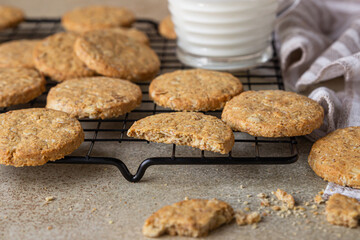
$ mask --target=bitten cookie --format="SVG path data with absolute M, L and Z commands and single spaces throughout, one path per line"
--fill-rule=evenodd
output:
M 140 87 L 135 84 L 125 80 L 103 77 L 94 77 L 90 78 L 72 79 L 59 84 L 55 87 L 51 88 L 47 97 L 47 103 L 46 108 L 49 108 L 62 111 L 69 113 L 72 117 L 83 118 L 99 118 L 103 119 L 116 117 L 131 111 L 138 106 L 141 102 L 142 95 Z
M 0 30 L 11 27 L 14 27 L 24 20 L 24 12 L 20 9 L 15 7 L 0 5 Z
M 154 51 L 149 47 L 125 36 L 122 34 L 111 31 L 104 30 L 102 31 L 95 31 L 87 32 L 77 39 L 74 48 L 77 55 L 88 67 L 103 75 L 111 77 L 116 77 L 133 81 L 145 81 L 153 78 L 159 70 L 160 64 L 160 60 Z
M 129 10 L 125 8 L 121 7 L 109 6 L 86 6 L 88 7 L 77 8 L 64 14 L 62 18 L 62 25 L 66 30 L 81 33 L 88 31 L 95 30 L 110 28 L 119 27 L 129 27 L 135 21 L 135 17 L 133 13 Z
M 0 66 L 1 68 L 8 67 L 17 67 L 34 68 L 33 56 L 33 52 L 34 48 L 40 41 L 41 40 L 16 40 L 14 41 L 6 42 L 0 45 Z
M 0 68 L 0 107 L 6 107 L 18 104 L 26 103 L 39 96 L 45 91 L 45 87 L 46 83 L 44 78 L 40 73 L 33 69 L 25 68 Z
M 67 79 L 81 77 L 92 76 L 96 73 L 85 66 L 86 65 L 75 55 L 74 50 L 74 45 L 77 35 L 72 33 L 66 32 L 62 32 L 50 36 L 46 38 L 36 45 L 33 55 L 34 63 L 37 69 L 54 80 L 59 82 L 63 81 Z
M 185 145 L 209 151 L 218 152 L 224 154 L 228 153 L 232 148 L 234 144 L 234 135 L 231 129 L 219 119 L 213 116 L 192 112 L 175 112 L 171 113 L 165 113 L 153 115 L 136 121 L 127 132 L 127 136 L 143 139 L 154 142 L 165 143 L 170 144 Z
M 152 81 L 149 88 L 149 92 L 150 96 L 154 101 L 158 105 L 180 111 L 211 111 L 220 109 L 233 97 L 239 94 L 244 89 L 239 79 L 228 73 L 219 72 L 199 69 L 194 69 L 192 70 L 179 70 L 174 72 L 161 75 Z
M 360 188 L 360 127 L 347 127 L 349 128 L 339 129 L 316 141 L 312 147 L 308 159 L 309 164 L 316 174 L 323 178 L 324 180 L 336 183 L 343 186 L 348 186 L 356 188 Z
M 337 193 L 332 195 L 326 203 L 326 208 L 325 212 L 326 216 L 328 222 L 335 225 L 340 225 L 352 228 L 358 227 L 358 221 L 360 218 L 360 202 L 355 199 Z
M 176 31 L 175 33 L 174 25 L 172 21 L 171 16 L 167 16 L 160 22 L 159 27 L 159 33 L 164 37 L 168 39 L 172 39 L 173 40 L 177 38 Z
M 248 91 L 243 93 L 229 101 L 225 106 L 222 115 L 222 120 L 228 124 L 233 130 L 245 132 L 254 136 L 271 137 L 282 137 L 299 136 L 309 134 L 314 130 L 318 128 L 322 125 L 324 116 L 324 110 L 316 101 L 301 95 L 295 93 L 278 90 L 265 90 L 261 91 Z
M 162 208 L 153 214 L 146 220 L 142 230 L 143 234 L 148 237 L 158 237 L 165 234 L 195 237 L 202 237 L 208 235 L 209 232 L 224 224 L 230 223 L 234 216 L 234 212 L 231 206 L 225 202 L 214 199 L 211 200 L 195 199 L 185 200 Z
M 32 108 L 12 111 L 0 114 L 0 164 L 10 165 L 18 167 L 27 166 L 35 166 L 42 165 L 49 161 L 57 160 L 72 152 L 80 146 L 84 139 L 84 134 L 80 123 L 74 118 L 72 118 L 66 113 L 49 109 L 39 108 Z

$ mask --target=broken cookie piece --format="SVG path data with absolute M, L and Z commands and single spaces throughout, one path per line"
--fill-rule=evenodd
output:
M 290 194 L 289 194 L 283 190 L 279 189 L 276 189 L 278 190 L 274 193 L 277 198 L 284 203 L 286 203 L 288 208 L 291 209 L 293 209 L 295 205 L 295 201 L 292 195 Z
M 143 234 L 147 237 L 158 237 L 165 234 L 195 237 L 202 237 L 207 235 L 211 230 L 215 229 L 224 224 L 231 222 L 234 216 L 234 212 L 231 206 L 225 202 L 214 199 L 210 200 L 196 199 L 185 200 L 162 208 L 153 214 L 146 220 L 142 230 Z
M 355 199 L 336 193 L 330 197 L 326 204 L 326 217 L 328 222 L 335 225 L 340 225 L 348 227 L 353 228 L 357 227 L 360 216 L 360 202 Z
M 242 211 L 239 211 L 235 213 L 236 223 L 241 226 L 244 225 L 254 224 L 259 222 L 261 221 L 261 217 L 260 213 L 256 212 L 252 212 L 248 214 L 247 214 Z

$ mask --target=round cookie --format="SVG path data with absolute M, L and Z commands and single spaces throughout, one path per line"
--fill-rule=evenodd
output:
M 33 53 L 34 47 L 41 41 L 37 40 L 14 40 L 16 41 L 12 41 L 6 42 L 0 45 L 0 66 L 1 68 L 8 67 L 17 67 L 34 68 L 33 55 Z
M 0 68 L 0 107 L 6 107 L 18 104 L 26 103 L 37 97 L 41 95 L 45 90 L 46 81 L 40 73 L 33 69 L 27 68 Z
M 80 123 L 74 118 L 72 118 L 66 113 L 54 110 L 41 108 L 32 108 L 12 111 L 0 114 L 0 164 L 10 165 L 18 167 L 27 166 L 35 166 L 42 165 L 49 161 L 54 161 L 62 158 L 66 155 L 71 153 L 80 146 L 84 139 L 84 134 Z
M 47 103 L 46 108 L 49 108 L 66 112 L 73 117 L 82 118 L 92 118 L 97 119 L 114 118 L 131 111 L 138 106 L 141 102 L 142 95 L 140 87 L 135 84 L 125 80 L 105 77 L 93 77 L 91 78 L 71 79 L 51 88 L 47 97 Z
M 347 127 L 349 128 L 339 129 L 316 141 L 312 147 L 308 159 L 309 164 L 316 174 L 323 178 L 324 180 L 336 183 L 343 186 L 347 186 L 355 188 L 360 188 L 360 127 Z
M 20 9 L 15 7 L 0 5 L 0 30 L 3 29 L 16 26 L 17 25 L 24 20 L 24 12 Z
M 314 130 L 320 127 L 323 124 L 324 110 L 318 103 L 311 99 L 293 92 L 288 92 L 280 90 L 264 90 L 262 91 L 248 91 L 243 93 L 226 103 L 222 115 L 222 120 L 228 124 L 233 130 L 245 132 L 254 136 L 271 137 L 282 137 L 299 136 L 309 134 Z
M 174 72 L 161 75 L 152 81 L 149 88 L 149 94 L 156 104 L 176 110 L 181 111 L 212 111 L 223 108 L 226 102 L 243 91 L 243 87 L 239 79 L 228 73 L 199 69 L 193 69 L 191 70 L 179 70 Z
M 167 16 L 160 22 L 159 27 L 159 33 L 164 37 L 168 39 L 175 40 L 177 37 L 174 27 L 174 25 L 172 21 L 171 16 Z
M 73 47 L 75 42 L 77 38 L 77 34 L 66 32 L 62 32 L 50 36 L 41 41 L 34 49 L 33 57 L 34 63 L 37 69 L 54 80 L 60 82 L 72 78 L 92 76 L 96 73 L 85 66 L 86 65 L 75 55 Z
M 106 6 L 86 6 L 88 7 L 77 8 L 64 14 L 62 18 L 62 25 L 66 30 L 81 33 L 88 31 L 95 30 L 110 28 L 119 27 L 130 27 L 135 20 L 135 16 L 131 11 L 127 9 L 122 7 Z
M 103 75 L 111 77 L 116 77 L 133 81 L 145 81 L 153 78 L 159 70 L 160 66 L 160 60 L 154 51 L 149 47 L 114 31 L 103 30 L 101 31 L 91 31 L 84 34 L 76 40 L 74 48 L 76 55 L 90 68 Z

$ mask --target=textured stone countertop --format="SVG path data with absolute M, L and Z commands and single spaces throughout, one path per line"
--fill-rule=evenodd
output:
M 145 239 L 141 233 L 142 224 L 148 216 L 162 206 L 182 200 L 186 197 L 193 198 L 218 198 L 229 203 L 236 209 L 242 209 L 247 206 L 254 210 L 260 208 L 260 200 L 255 196 L 259 193 L 269 194 L 279 188 L 293 194 L 298 204 L 303 206 L 305 202 L 311 202 L 305 212 L 306 218 L 293 215 L 283 218 L 274 213 L 263 218 L 256 230 L 249 226 L 238 226 L 234 223 L 220 228 L 209 235 L 207 239 L 359 239 L 360 230 L 330 225 L 323 214 L 324 204 L 317 211 L 321 215 L 313 215 L 311 206 L 313 197 L 326 186 L 326 182 L 316 176 L 307 163 L 307 157 L 312 144 L 304 138 L 298 138 L 300 157 L 296 163 L 288 165 L 255 166 L 153 166 L 148 169 L 142 181 L 138 183 L 129 183 L 121 175 L 118 169 L 112 166 L 66 165 L 58 165 L 50 164 L 39 167 L 19 168 L 0 166 L 0 239 Z M 114 156 L 123 159 L 133 173 L 143 158 L 151 156 L 163 156 L 171 150 L 171 146 L 159 144 L 134 144 L 121 150 L 112 144 L 104 143 L 94 154 L 98 156 Z M 101 2 L 90 0 L 64 0 L 60 1 L 48 0 L 2 0 L 0 4 L 12 4 L 24 9 L 29 17 L 58 17 L 67 10 L 77 6 Z M 160 19 L 167 15 L 166 1 L 162 0 L 120 0 L 116 1 L 102 1 L 102 3 L 127 6 L 136 12 L 138 17 Z M 54 196 L 54 200 L 45 205 L 45 197 Z M 181 151 L 192 151 L 187 147 Z M 268 154 L 272 153 L 273 149 L 268 149 Z M 243 205 L 246 200 L 250 205 Z M 81 148 L 78 153 L 87 148 Z M 160 239 L 168 239 L 171 237 L 164 237 Z M 180 237 L 174 239 L 186 239 Z

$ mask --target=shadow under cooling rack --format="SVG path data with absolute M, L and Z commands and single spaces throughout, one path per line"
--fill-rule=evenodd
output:
M 229 165 L 252 164 L 289 164 L 297 161 L 298 155 L 295 138 L 260 138 L 251 136 L 245 133 L 235 132 L 235 144 L 232 152 L 226 155 L 206 152 L 188 147 L 163 144 L 150 143 L 145 140 L 136 139 L 127 137 L 126 132 L 133 122 L 144 117 L 154 114 L 173 111 L 158 106 L 149 99 L 148 89 L 149 83 L 139 83 L 143 93 L 142 104 L 132 112 L 115 119 L 98 120 L 90 119 L 79 119 L 85 131 L 85 140 L 81 147 L 81 154 L 75 151 L 76 156 L 67 156 L 63 159 L 50 163 L 57 164 L 94 164 L 113 165 L 117 167 L 128 181 L 135 182 L 140 181 L 148 167 L 154 165 Z M 241 80 L 245 90 L 280 89 L 284 89 L 278 58 L 275 49 L 273 59 L 263 65 L 250 70 L 232 73 Z M 161 69 L 160 74 L 188 68 L 179 62 L 175 54 L 176 42 L 164 39 L 158 34 L 156 22 L 144 19 L 137 19 L 134 26 L 148 35 L 151 47 L 156 51 L 161 61 Z M 28 19 L 16 28 L 0 32 L 0 43 L 7 41 L 19 39 L 33 39 L 42 38 L 63 30 L 59 19 Z M 48 78 L 47 91 L 41 96 L 27 104 L 1 109 L 1 112 L 17 109 L 35 107 L 44 107 L 46 103 L 46 96 L 50 88 L 57 84 Z M 116 152 L 124 153 L 132 151 L 137 159 L 143 160 L 138 167 L 137 171 L 133 176 L 124 162 L 120 160 L 117 154 L 109 154 Z M 221 111 L 205 113 L 220 117 Z M 111 151 L 106 150 L 111 147 Z

